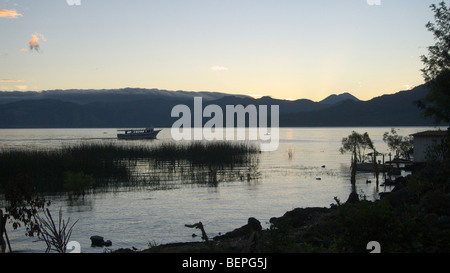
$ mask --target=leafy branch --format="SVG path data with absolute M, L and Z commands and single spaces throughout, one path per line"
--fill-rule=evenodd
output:
M 69 226 L 70 218 L 66 221 L 62 218 L 62 209 L 59 210 L 59 214 L 58 225 L 56 225 L 54 220 L 48 208 L 44 210 L 44 217 L 42 217 L 38 214 L 35 216 L 39 223 L 40 228 L 38 238 L 46 243 L 47 246 L 46 253 L 51 252 L 52 248 L 59 253 L 65 253 L 71 236 L 74 225 L 78 222 L 78 220 Z

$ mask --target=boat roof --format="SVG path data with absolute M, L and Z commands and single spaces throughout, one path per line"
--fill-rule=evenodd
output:
M 446 136 L 448 132 L 447 131 L 437 130 L 427 130 L 429 131 L 424 131 L 413 134 L 411 134 L 411 136 L 416 137 L 441 137 Z
M 151 129 L 155 129 L 152 127 L 148 127 L 146 128 L 137 128 L 121 129 L 117 129 L 117 131 L 141 131 Z

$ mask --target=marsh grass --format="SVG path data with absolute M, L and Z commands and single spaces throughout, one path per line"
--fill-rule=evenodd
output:
M 199 142 L 182 143 L 176 142 L 166 142 L 153 144 L 126 142 L 105 142 L 83 143 L 51 149 L 6 149 L 0 150 L 0 189 L 4 189 L 12 178 L 20 174 L 31 178 L 37 191 L 46 192 L 66 191 L 64 185 L 68 185 L 67 176 L 67 172 L 93 178 L 94 182 L 88 184 L 94 188 L 122 184 L 137 184 L 143 182 L 159 183 L 163 180 L 172 179 L 180 179 L 197 182 L 219 182 L 221 174 L 234 170 L 239 174 L 232 174 L 243 177 L 242 170 L 253 170 L 257 161 L 256 157 L 259 152 L 257 146 L 244 142 Z

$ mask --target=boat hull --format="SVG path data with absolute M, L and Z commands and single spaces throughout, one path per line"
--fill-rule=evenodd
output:
M 156 139 L 157 136 L 160 131 L 161 130 L 155 130 L 151 132 L 139 133 L 131 133 L 121 134 L 117 134 L 117 138 L 119 139 L 128 140 L 141 140 Z

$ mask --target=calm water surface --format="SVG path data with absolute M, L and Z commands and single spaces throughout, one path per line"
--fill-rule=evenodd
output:
M 91 247 L 90 236 L 99 235 L 113 243 L 109 249 L 128 248 L 134 247 L 142 249 L 154 244 L 177 242 L 200 241 L 200 236 L 192 237 L 193 232 L 199 235 L 199 230 L 187 228 L 183 225 L 202 222 L 209 237 L 224 233 L 246 224 L 249 217 L 255 217 L 267 228 L 270 217 L 278 217 L 295 208 L 316 206 L 328 207 L 335 202 L 334 196 L 345 202 L 351 192 L 350 175 L 350 154 L 339 154 L 342 138 L 347 136 L 354 130 L 361 133 L 368 132 L 378 151 L 388 153 L 388 148 L 382 140 L 382 134 L 391 128 L 371 127 L 369 128 L 280 128 L 280 146 L 276 151 L 260 153 L 258 169 L 261 174 L 258 180 L 221 182 L 216 186 L 201 185 L 176 181 L 169 187 L 142 186 L 131 188 L 120 188 L 104 192 L 87 195 L 84 199 L 71 200 L 66 196 L 51 197 L 52 203 L 50 207 L 56 218 L 58 209 L 62 208 L 64 218 L 78 221 L 74 228 L 71 239 L 80 242 L 82 252 L 104 252 L 105 248 Z M 25 148 L 51 148 L 91 141 L 116 141 L 116 129 L 0 129 L 0 148 L 18 147 Z M 13 251 L 28 252 L 43 252 L 46 246 L 41 242 L 34 242 L 36 238 L 24 237 L 24 230 L 13 230 L 9 226 L 8 233 Z M 377 198 L 379 192 L 391 190 L 382 186 L 377 189 L 375 183 L 366 184 L 367 179 L 374 181 L 373 173 L 358 173 L 356 185 L 359 194 L 371 200 Z M 407 135 L 433 128 L 417 127 L 397 127 L 399 135 Z M 150 141 L 152 145 L 172 140 L 169 129 L 163 129 L 156 140 Z

